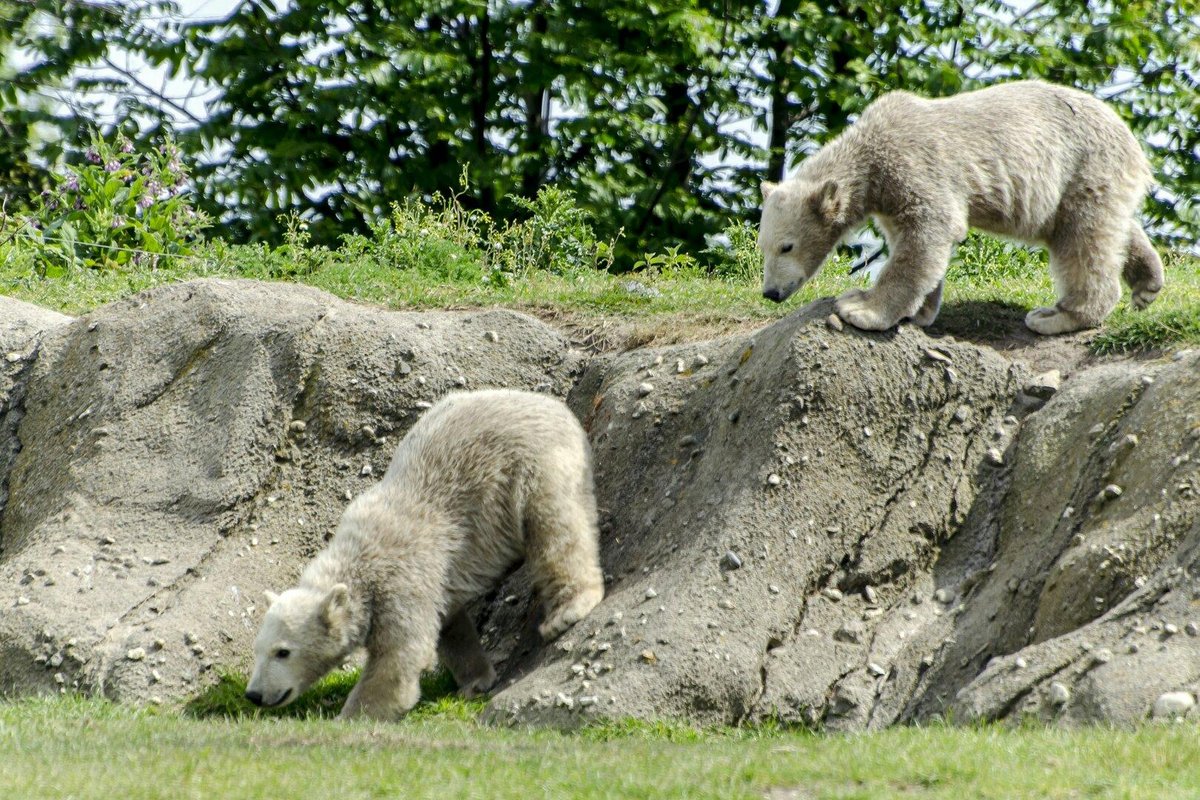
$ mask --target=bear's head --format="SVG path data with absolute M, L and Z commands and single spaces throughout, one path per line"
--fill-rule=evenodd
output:
M 780 303 L 789 297 L 815 275 L 826 258 L 847 231 L 849 221 L 844 187 L 834 180 L 815 182 L 798 179 L 778 184 L 762 182 L 763 205 L 758 244 L 764 256 L 763 296 Z
M 245 696 L 257 705 L 268 707 L 283 706 L 293 701 L 318 679 L 340 664 L 353 650 L 351 631 L 349 590 L 345 584 L 338 584 L 326 590 L 301 587 L 290 589 L 279 595 L 266 591 L 269 606 L 254 644 L 255 664 Z

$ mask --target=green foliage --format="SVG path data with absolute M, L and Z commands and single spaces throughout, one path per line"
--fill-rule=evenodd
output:
M 184 708 L 185 714 L 198 718 L 239 718 L 255 716 L 307 719 L 336 717 L 360 674 L 358 669 L 336 671 L 326 676 L 293 702 L 281 708 L 259 708 L 248 701 L 244 695 L 247 683 L 246 675 L 229 672 L 220 675 L 218 682 L 187 702 Z M 456 687 L 452 678 L 444 669 L 421 675 L 421 701 L 412 714 L 450 713 L 467 714 L 477 705 L 453 697 Z
M 757 228 L 748 222 L 742 221 L 730 225 L 723 231 L 723 237 L 727 243 L 711 246 L 705 250 L 715 275 L 740 283 L 749 283 L 761 280 L 762 272 L 762 256 L 757 247 Z
M 176 128 L 181 148 L 198 162 L 195 180 L 200 206 L 221 222 L 231 239 L 280 241 L 293 213 L 307 221 L 312 242 L 333 247 L 344 234 L 369 234 L 402 198 L 454 194 L 464 166 L 474 178 L 456 201 L 495 220 L 522 216 L 548 185 L 572 192 L 599 240 L 613 245 L 597 257 L 625 270 L 648 253 L 678 247 L 719 272 L 731 266 L 704 243 L 757 212 L 759 179 L 781 177 L 791 165 L 844 128 L 871 101 L 892 88 L 940 96 L 1015 77 L 1041 77 L 1079 87 L 1109 99 L 1145 142 L 1161 185 L 1147 211 L 1159 230 L 1179 243 L 1193 242 L 1200 231 L 1200 14 L 1194 0 L 1137 0 L 1120 3 L 994 0 L 838 4 L 801 0 L 732 4 L 701 0 L 658 2 L 417 0 L 242 2 L 224 19 L 186 19 L 166 0 L 95 4 L 72 0 L 0 0 L 0 15 L 14 22 L 0 36 L 0 121 L 14 145 L 0 148 L 0 177 L 14 175 L 11 198 L 35 196 L 38 166 L 84 148 L 80 126 L 97 118 L 99 94 L 121 98 L 112 122 L 141 137 Z M 149 85 L 118 56 L 126 52 L 212 95 L 203 117 L 172 93 Z M 20 61 L 4 57 L 18 49 L 34 58 Z
M 33 199 L 28 217 L 23 220 L 0 216 L 0 229 L 14 227 L 13 236 L 30 241 L 37 246 L 34 267 L 41 277 L 55 277 L 77 268 L 118 269 L 144 265 L 153 269 L 163 257 L 189 256 L 209 221 L 206 215 L 194 210 L 181 190 L 188 177 L 175 144 L 169 139 L 150 152 L 136 153 L 131 142 L 119 135 L 111 145 L 94 133 L 83 165 L 50 175 L 53 186 Z

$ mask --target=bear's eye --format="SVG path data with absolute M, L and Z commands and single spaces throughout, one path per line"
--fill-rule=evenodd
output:
M 286 659 L 290 654 L 290 650 L 285 648 L 279 648 L 275 653 L 275 657 L 281 659 Z
M 788 253 L 792 251 L 794 246 L 791 242 L 783 245 L 780 249 L 780 253 L 784 254 Z

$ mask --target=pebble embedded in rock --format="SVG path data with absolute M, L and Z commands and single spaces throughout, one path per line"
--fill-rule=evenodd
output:
M 821 594 L 830 600 L 836 602 L 840 601 L 843 597 L 843 593 L 839 590 L 833 587 L 826 587 L 821 590 Z
M 736 570 L 742 568 L 742 561 L 738 555 L 731 550 L 729 550 L 723 555 L 721 562 L 722 566 L 730 570 Z
M 768 584 L 768 591 L 772 594 L 778 594 L 782 591 L 779 586 L 775 584 Z
M 1020 669 L 1025 669 L 1028 665 L 1027 660 L 1023 657 L 1017 657 L 1014 661 L 1015 668 Z
M 1118 485 L 1114 484 L 1109 484 L 1102 489 L 1098 495 L 1097 500 L 1104 501 L 1111 500 L 1121 496 L 1123 492 L 1122 488 Z
M 768 485 L 773 486 L 778 486 L 782 483 L 780 476 L 774 473 L 768 475 L 767 481 Z
M 369 463 L 365 463 L 360 470 L 360 476 L 365 477 L 371 476 L 373 473 L 373 466 Z
M 484 338 L 488 341 L 494 343 L 498 342 L 500 338 L 498 332 L 493 330 L 489 330 L 484 333 Z
M 652 587 L 648 587 L 645 591 L 644 595 L 646 599 L 652 599 L 658 596 L 658 592 Z
M 826 320 L 827 327 L 836 331 L 844 331 L 844 324 L 840 317 L 836 314 L 830 314 Z
M 1056 369 L 1052 369 L 1036 376 L 1025 388 L 1026 393 L 1040 399 L 1047 400 L 1051 397 L 1061 388 L 1062 380 L 1061 372 Z
M 1194 622 L 1187 622 L 1184 628 L 1186 634 L 1193 637 L 1200 635 L 1200 627 Z
M 1178 626 L 1173 623 L 1167 623 L 1163 625 L 1163 631 L 1169 636 L 1173 636 L 1179 632 Z
M 145 649 L 142 647 L 136 647 L 127 651 L 126 658 L 131 661 L 141 661 L 145 659 L 147 654 Z
M 645 397 L 654 391 L 654 385 L 648 382 L 641 382 L 637 388 L 637 393 L 639 397 Z
M 863 594 L 866 601 L 871 604 L 876 604 L 878 600 L 877 592 L 873 586 L 867 585 L 863 590 Z
M 1061 682 L 1055 681 L 1050 684 L 1048 692 L 1048 697 L 1051 703 L 1056 706 L 1060 706 L 1064 705 L 1070 700 L 1071 694 L 1069 689 Z
M 861 622 L 855 621 L 849 621 L 842 625 L 834 634 L 833 638 L 837 641 L 856 644 L 861 643 L 866 631 L 865 627 Z
M 640 654 L 640 658 L 645 662 L 651 664 L 656 663 L 658 659 L 655 653 L 649 649 L 645 649 Z
M 874 662 L 870 662 L 867 666 L 868 671 L 873 675 L 877 677 L 881 677 L 887 675 L 887 670 L 880 665 Z
M 966 421 L 970 418 L 971 410 L 967 405 L 960 405 L 955 411 L 953 415 L 954 420 L 961 423 Z
M 1004 457 L 1002 452 L 998 448 L 992 447 L 987 450 L 986 455 L 987 461 L 994 466 L 1002 466 L 1004 462 Z
M 709 360 L 704 354 L 698 354 L 693 358 L 692 363 L 694 367 L 701 367 L 705 366 L 709 364 Z
M 1096 651 L 1093 655 L 1094 661 L 1098 664 L 1105 664 L 1111 661 L 1113 657 L 1112 651 L 1106 648 L 1103 648 Z
M 950 364 L 953 363 L 951 357 L 947 354 L 932 348 L 924 348 L 924 354 L 932 360 L 946 364 Z
M 718 601 L 718 606 L 723 609 L 730 610 L 735 607 L 733 601 L 727 598 L 723 598 Z
M 944 604 L 949 604 L 954 600 L 955 594 L 953 590 L 941 588 L 934 591 L 934 599 L 938 602 Z
M 574 699 L 563 693 L 559 693 L 556 695 L 555 702 L 556 706 L 565 708 L 572 709 L 574 705 Z
M 29 597 L 25 596 L 18 596 L 16 600 L 16 606 L 22 606 L 27 605 L 31 602 Z
M 290 430 L 293 432 L 300 433 L 305 431 L 307 426 L 303 420 L 293 420 L 289 425 Z
M 1165 692 L 1157 698 L 1152 707 L 1151 716 L 1156 719 L 1171 719 L 1183 716 L 1196 705 L 1195 697 L 1189 692 L 1181 691 Z

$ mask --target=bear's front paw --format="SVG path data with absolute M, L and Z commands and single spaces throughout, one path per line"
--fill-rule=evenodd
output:
M 539 627 L 539 633 L 544 641 L 549 641 L 557 637 L 587 615 L 603 598 L 603 585 L 595 587 L 591 587 L 579 591 L 566 602 L 550 610 L 545 621 Z
M 848 292 L 839 297 L 836 303 L 836 310 L 839 317 L 847 323 L 862 330 L 880 331 L 889 329 L 898 323 L 900 316 L 887 313 L 878 308 L 871 293 L 856 289 Z
M 494 668 L 489 665 L 488 669 L 486 673 L 470 680 L 459 688 L 460 694 L 465 698 L 469 699 L 479 697 L 488 693 L 495 685 L 497 678 Z

